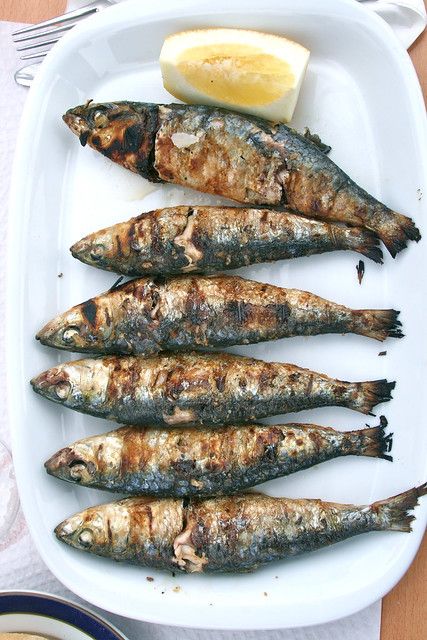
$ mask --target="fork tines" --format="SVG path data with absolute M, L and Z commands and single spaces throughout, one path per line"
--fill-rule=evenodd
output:
M 51 46 L 57 42 L 65 32 L 72 28 L 81 18 L 88 17 L 110 3 L 102 0 L 64 14 L 49 20 L 44 21 L 37 24 L 24 27 L 12 33 L 12 38 L 15 44 L 29 42 L 29 44 L 17 47 L 17 51 L 30 51 L 30 53 L 19 56 L 24 60 L 45 57 L 49 51 Z

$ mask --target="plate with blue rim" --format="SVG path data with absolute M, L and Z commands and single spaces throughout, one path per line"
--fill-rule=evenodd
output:
M 47 593 L 20 591 L 2 591 L 0 595 L 0 634 L 17 632 L 38 635 L 48 638 L 54 638 L 70 640 L 126 640 L 125 636 L 116 628 L 100 616 L 77 604 Z

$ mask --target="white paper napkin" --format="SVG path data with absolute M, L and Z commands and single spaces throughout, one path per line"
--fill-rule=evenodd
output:
M 391 26 L 400 41 L 406 49 L 412 44 L 425 28 L 427 20 L 425 5 L 423 0 L 370 0 L 364 3 L 365 7 L 374 11 L 379 15 Z

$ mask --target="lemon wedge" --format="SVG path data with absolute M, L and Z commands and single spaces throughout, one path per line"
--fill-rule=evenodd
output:
M 159 56 L 164 86 L 173 96 L 187 103 L 211 104 L 257 115 L 270 120 L 287 122 L 292 118 L 310 55 L 309 51 L 301 45 L 286 38 L 261 32 L 239 29 L 212 28 L 180 32 L 166 38 Z

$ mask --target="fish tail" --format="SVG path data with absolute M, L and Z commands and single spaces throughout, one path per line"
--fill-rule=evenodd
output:
M 396 383 L 394 381 L 390 382 L 384 379 L 373 381 L 356 383 L 359 392 L 354 399 L 350 406 L 352 408 L 363 413 L 373 415 L 371 412 L 376 405 L 391 400 L 392 398 L 391 392 L 394 388 Z
M 379 521 L 382 529 L 406 532 L 412 531 L 411 522 L 415 519 L 414 515 L 408 513 L 418 504 L 418 498 L 427 494 L 427 483 L 424 484 L 384 500 L 375 502 L 371 505 L 371 509 L 378 514 Z
M 358 228 L 350 228 L 346 230 L 346 240 L 347 248 L 365 256 L 377 263 L 382 264 L 383 262 L 383 253 L 379 245 L 380 241 L 378 235 L 371 231 Z
M 385 434 L 388 423 L 385 416 L 380 416 L 380 423 L 378 426 L 346 432 L 345 435 L 349 443 L 349 454 L 356 455 L 381 458 L 393 462 L 393 457 L 388 453 L 391 451 L 393 440 L 393 433 Z
M 387 337 L 402 338 L 404 335 L 401 329 L 401 323 L 398 318 L 400 312 L 393 309 L 386 309 L 384 310 L 358 310 L 354 312 L 356 321 L 355 332 L 362 335 L 375 339 L 379 341 L 384 341 Z
M 405 248 L 410 240 L 418 242 L 421 238 L 420 232 L 411 218 L 395 212 L 391 212 L 392 216 L 387 216 L 384 222 L 378 226 L 375 230 L 389 251 L 393 258 L 401 251 Z

